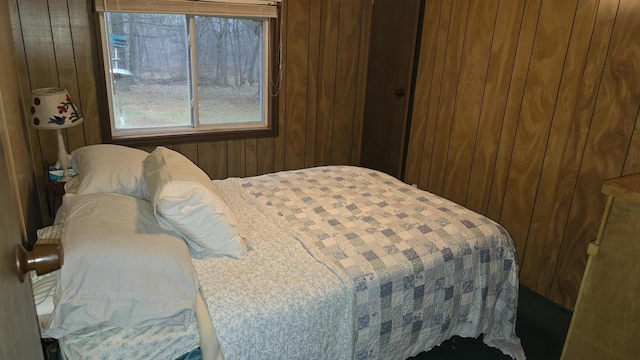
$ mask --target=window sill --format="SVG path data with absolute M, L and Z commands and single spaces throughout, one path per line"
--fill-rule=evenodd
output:
M 190 131 L 177 133 L 173 132 L 146 134 L 133 134 L 129 135 L 125 134 L 110 136 L 102 140 L 107 143 L 134 146 L 154 145 L 161 144 L 192 143 L 210 141 L 246 139 L 269 137 L 278 137 L 278 129 L 276 125 L 271 128 L 267 128 L 251 130 L 239 130 L 235 129 L 229 130 L 203 131 Z M 110 131 L 105 133 L 110 135 Z

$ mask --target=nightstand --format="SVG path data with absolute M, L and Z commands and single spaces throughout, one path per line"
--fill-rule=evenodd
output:
M 57 210 L 62 203 L 62 197 L 65 193 L 65 187 L 66 181 L 62 180 L 61 176 L 62 175 L 58 176 L 56 169 L 53 165 L 45 164 L 46 173 L 45 174 L 45 195 L 47 203 L 47 210 L 52 219 L 54 218 Z

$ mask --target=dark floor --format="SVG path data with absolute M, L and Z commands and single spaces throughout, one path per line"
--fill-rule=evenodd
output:
M 519 296 L 518 314 L 516 326 L 516 333 L 520 337 L 523 348 L 528 360 L 551 360 L 560 359 L 564 342 L 571 318 L 571 312 L 521 285 Z M 410 359 L 413 360 L 461 360 L 465 359 L 481 360 L 510 359 L 510 357 L 503 355 L 501 351 L 484 344 L 481 339 L 457 338 L 455 349 L 449 341 L 429 351 L 422 353 Z

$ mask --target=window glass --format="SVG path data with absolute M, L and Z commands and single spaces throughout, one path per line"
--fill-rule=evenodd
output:
M 274 131 L 270 112 L 275 99 L 269 94 L 269 75 L 273 54 L 269 52 L 271 37 L 271 20 L 267 18 L 237 18 L 225 16 L 203 16 L 199 15 L 104 12 L 102 39 L 111 123 L 111 138 L 138 136 L 202 133 L 253 131 Z
M 184 15 L 128 13 L 107 13 L 107 20 L 111 68 L 111 89 L 113 124 L 114 129 L 128 129 L 191 125 L 189 71 L 187 33 Z
M 196 16 L 195 21 L 196 34 L 198 98 L 199 120 L 200 124 L 263 122 L 262 69 L 263 58 L 262 51 L 262 22 L 255 20 Z

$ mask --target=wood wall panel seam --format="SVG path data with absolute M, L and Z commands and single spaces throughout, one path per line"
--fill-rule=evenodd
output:
M 20 78 L 21 88 L 21 96 L 24 105 L 23 114 L 29 114 L 28 107 L 30 96 L 30 90 L 28 69 L 26 59 L 26 53 L 22 31 L 22 26 L 19 13 L 17 0 L 9 2 L 9 10 L 11 19 L 18 74 Z M 27 134 L 33 171 L 35 175 L 35 186 L 37 190 L 38 203 L 40 206 L 40 210 L 33 210 L 38 212 L 40 221 L 43 221 L 49 217 L 46 205 L 46 201 L 43 187 L 38 185 L 44 184 L 44 172 L 43 157 L 38 137 L 37 130 L 27 125 Z
M 511 163 L 517 129 L 519 125 L 520 115 L 533 53 L 533 48 L 541 11 L 542 0 L 527 1 L 525 8 L 523 15 L 523 20 L 519 34 L 513 73 L 508 91 L 503 124 L 499 141 L 496 165 L 494 171 L 487 212 L 488 217 L 500 222 L 506 193 L 506 185 Z M 535 16 L 535 25 L 531 30 L 527 25 L 533 21 L 528 21 L 527 13 Z M 527 47 L 521 52 L 521 45 Z
M 470 176 L 474 181 L 470 181 L 465 202 L 466 206 L 475 211 L 486 215 L 488 210 L 489 198 L 497 160 L 499 139 L 504 121 L 507 98 L 500 95 L 508 92 L 515 63 L 516 47 L 524 14 L 524 1 L 506 1 L 502 0 L 499 5 L 496 21 L 497 42 L 494 36 L 490 55 L 487 82 L 485 86 L 479 122 L 478 135 Z M 489 97 L 485 96 L 489 87 Z M 495 76 L 496 80 L 492 81 Z
M 362 136 L 364 117 L 364 106 L 366 97 L 366 93 L 368 66 L 368 58 L 371 27 L 372 4 L 367 0 L 361 0 L 362 5 L 361 26 L 361 30 L 359 42 L 358 65 L 358 75 L 356 97 L 356 105 L 354 117 L 354 128 L 352 142 L 351 164 L 356 165 L 360 164 L 361 158 Z
M 321 1 L 311 1 L 308 12 L 309 24 L 308 38 L 307 67 L 306 81 L 307 91 L 307 101 L 306 108 L 304 164 L 305 167 L 310 167 L 314 165 L 315 161 L 315 140 L 316 136 L 315 131 L 317 119 L 318 68 L 320 41 L 320 29 Z
M 478 113 L 473 146 L 470 156 L 470 160 L 469 173 L 467 179 L 467 183 L 466 190 L 464 190 L 464 199 L 460 202 L 466 207 L 468 207 L 470 188 L 472 184 L 472 170 L 474 166 L 475 155 L 477 150 L 481 124 L 481 119 L 485 102 L 485 98 L 487 90 L 487 85 L 489 81 L 489 75 L 491 67 L 491 54 L 495 39 L 496 28 L 498 24 L 498 16 L 501 1 L 499 0 L 497 2 L 491 34 L 491 40 L 488 48 L 486 69 L 484 75 L 484 83 L 482 89 L 482 94 L 480 98 L 480 105 Z
M 640 24 L 637 20 L 637 14 L 640 10 L 640 4 L 630 0 L 621 0 L 619 6 L 619 12 L 615 20 L 608 56 L 605 61 L 605 69 L 593 114 L 593 121 L 590 128 L 576 189 L 576 196 L 571 207 L 564 243 L 568 244 L 560 254 L 561 267 L 555 279 L 551 295 L 557 301 L 563 304 L 575 302 L 579 284 L 575 284 L 582 275 L 586 262 L 586 255 L 577 258 L 572 254 L 585 246 L 586 238 L 591 238 L 595 233 L 594 224 L 602 214 L 603 197 L 589 197 L 588 195 L 593 187 L 601 184 L 604 179 L 621 175 L 624 164 L 622 159 L 628 151 L 629 142 L 637 117 L 637 107 L 640 102 L 640 91 L 635 85 L 640 77 L 640 72 L 632 66 L 628 66 L 628 59 L 636 59 L 640 57 L 640 45 L 637 40 L 640 36 Z M 585 214 L 584 209 L 594 209 L 595 213 Z
M 340 8 L 339 28 L 336 59 L 336 73 L 334 115 L 332 130 L 331 164 L 350 165 L 352 148 L 350 145 L 352 141 L 356 108 L 355 102 L 357 93 L 357 63 L 359 48 L 358 44 L 361 22 L 351 21 L 361 18 L 362 8 L 360 1 L 341 1 Z
M 304 147 L 306 115 L 306 107 L 308 95 L 306 86 L 297 86 L 306 81 L 308 69 L 308 40 L 309 18 L 308 1 L 296 1 L 288 3 L 287 12 L 289 24 L 296 31 L 288 31 L 286 36 L 287 50 L 286 61 L 288 68 L 288 80 L 286 84 L 285 111 L 289 115 L 285 132 L 285 170 L 296 169 L 304 166 Z
M 569 214 L 575 193 L 575 187 L 580 169 L 580 165 L 593 115 L 596 100 L 604 71 L 604 66 L 613 33 L 613 25 L 618 10 L 611 12 L 606 2 L 600 2 L 598 8 L 593 31 L 589 45 L 589 51 L 587 56 L 583 78 L 579 86 L 580 91 L 574 112 L 571 131 L 567 146 L 570 151 L 565 153 L 562 166 L 562 170 L 558 180 L 558 191 L 565 196 L 557 196 L 552 212 L 551 221 L 548 227 L 547 238 L 564 238 Z M 545 289 L 540 289 L 541 293 L 549 297 L 558 268 L 558 260 L 556 260 L 555 266 L 551 268 L 541 268 L 542 275 L 552 279 Z M 557 253 L 563 252 L 562 247 L 567 245 L 563 241 Z M 604 52 L 599 48 L 605 47 Z M 601 45 L 600 39 L 605 43 Z
M 566 62 L 570 39 L 578 3 L 574 1 L 552 2 L 543 3 L 541 10 L 541 18 L 550 20 L 539 24 L 537 28 L 535 41 L 528 75 L 516 133 L 509 172 L 506 185 L 501 222 L 511 233 L 514 239 L 521 264 L 524 262 L 527 241 L 535 205 L 540 188 L 540 180 L 551 134 L 552 120 L 560 90 L 562 76 Z
M 335 51 L 333 63 L 336 64 L 330 80 L 331 86 L 334 90 L 331 97 L 331 107 L 332 111 L 328 120 L 327 132 L 324 134 L 327 138 L 329 146 L 325 146 L 327 155 L 328 153 L 327 162 L 323 164 L 333 163 L 333 149 L 334 143 L 333 138 L 336 114 L 337 84 L 338 79 L 337 75 L 339 66 L 338 61 L 340 50 L 338 45 L 341 33 L 340 21 L 342 12 L 342 5 L 345 1 L 338 1 L 337 10 L 337 25 L 335 40 Z
M 414 184 L 418 185 L 420 182 L 420 171 L 423 164 L 423 154 L 425 150 L 427 133 L 427 124 L 429 108 L 429 100 L 433 86 L 435 66 L 436 65 L 437 31 L 440 20 L 440 9 L 434 9 L 429 6 L 433 4 L 442 4 L 438 1 L 427 1 L 423 14 L 423 25 L 421 39 L 419 59 L 417 69 L 413 108 L 411 110 L 411 127 L 407 136 L 409 137 L 409 144 L 405 161 L 405 166 L 404 181 L 410 184 Z M 435 22 L 430 14 L 437 14 Z
M 551 215 L 554 204 L 557 199 L 559 178 L 566 151 L 579 91 L 579 86 L 574 86 L 582 82 L 585 69 L 588 50 L 597 12 L 597 0 L 581 0 L 578 4 L 562 76 L 553 116 L 538 189 L 548 189 L 546 197 L 538 190 L 534 204 L 531 223 L 527 236 L 536 239 L 536 241 L 528 241 L 526 246 L 523 263 L 521 267 L 521 281 L 528 284 L 534 291 L 542 292 L 548 287 L 551 280 L 543 269 L 554 267 L 561 242 L 558 238 L 545 236 L 548 232 L 549 225 L 552 221 Z
M 340 2 L 336 0 L 322 0 L 321 19 L 320 45 L 319 58 L 318 95 L 317 104 L 318 108 L 315 133 L 316 134 L 315 165 L 328 165 L 331 161 L 331 139 L 334 110 L 335 84 L 335 78 L 337 55 L 337 42 L 339 27 L 339 12 Z
M 423 150 L 421 167 L 420 171 L 419 186 L 422 189 L 429 190 L 430 177 L 433 161 L 433 156 L 436 131 L 438 124 L 438 110 L 442 93 L 442 84 L 444 76 L 444 69 L 448 44 L 449 30 L 452 19 L 452 13 L 453 9 L 451 0 L 442 0 L 440 11 L 439 24 L 437 29 L 436 52 L 435 56 L 436 60 L 437 71 L 434 70 L 434 76 L 436 80 L 437 91 L 432 91 L 429 100 L 427 119 L 427 126 L 431 125 L 432 132 L 427 129 L 428 136 L 425 140 L 425 146 Z
M 465 43 L 462 57 L 451 128 L 451 140 L 448 147 L 445 168 L 442 194 L 457 203 L 465 205 L 474 151 L 477 135 L 482 104 L 482 98 L 487 80 L 486 76 L 489 68 L 489 55 L 494 32 L 486 29 L 495 29 L 498 1 L 489 1 L 475 2 L 470 7 L 465 37 Z
M 622 176 L 640 172 L 640 110 L 640 106 L 639 106 L 636 118 L 636 124 L 633 133 L 629 150 L 625 159 Z
M 454 4 L 457 14 L 451 18 L 451 1 L 427 2 L 431 8 L 443 5 L 438 14 L 441 23 L 423 27 L 423 39 L 433 37 L 435 44 L 428 49 L 421 48 L 419 69 L 429 65 L 432 76 L 419 75 L 417 83 L 413 117 L 426 112 L 426 120 L 416 118 L 410 131 L 410 148 L 406 163 L 406 179 L 416 178 L 420 187 L 431 191 L 443 165 L 439 159 L 447 158 L 443 195 L 502 222 L 518 243 L 518 253 L 523 255 L 521 278 L 524 284 L 568 308 L 573 306 L 572 295 L 579 282 L 581 257 L 585 255 L 576 248 L 586 236 L 575 235 L 590 227 L 581 223 L 595 212 L 592 198 L 602 177 L 620 175 L 640 166 L 632 151 L 639 148 L 640 94 L 630 82 L 637 76 L 639 46 L 632 17 L 637 5 L 628 0 L 616 1 L 579 0 L 572 2 L 556 2 L 537 0 L 514 2 L 500 1 L 495 27 L 489 31 L 495 32 L 490 51 L 481 61 L 490 58 L 484 85 L 470 90 L 464 63 L 459 74 L 464 79 L 456 83 L 451 62 L 454 47 L 462 36 L 459 11 L 470 2 L 463 0 Z M 478 126 L 460 123 L 476 112 L 461 107 L 463 99 L 471 100 L 470 107 L 476 106 L 475 97 L 483 96 Z M 447 134 L 446 123 L 452 101 L 456 101 L 452 132 Z M 479 17 L 479 3 L 471 6 L 470 19 Z M 457 151 L 473 153 L 473 159 L 458 156 Z M 469 161 L 472 165 L 468 179 L 464 181 Z M 471 19 L 466 33 L 474 33 Z M 428 98 L 418 94 L 430 88 Z M 467 37 L 464 52 L 470 51 Z M 499 38 L 498 25 L 502 30 L 505 35 Z M 471 150 L 472 135 L 477 141 Z M 551 31 L 559 26 L 563 29 L 557 32 Z M 463 180 L 456 184 L 460 174 Z
M 460 80 L 460 74 L 469 17 L 470 1 L 462 9 L 454 7 L 457 4 L 465 4 L 462 2 L 454 2 L 452 9 L 452 20 L 449 25 L 449 32 L 447 40 L 447 50 L 445 57 L 444 77 L 447 80 L 444 85 L 444 101 L 441 96 L 438 110 L 435 139 L 434 144 L 434 150 L 441 150 L 432 152 L 432 159 L 431 170 L 429 176 L 429 191 L 433 192 L 437 194 L 442 194 L 444 185 L 447 159 L 449 154 L 449 150 L 451 133 L 455 111 L 455 105 L 458 100 L 457 95 L 458 87 Z M 449 47 L 451 41 L 453 46 Z

